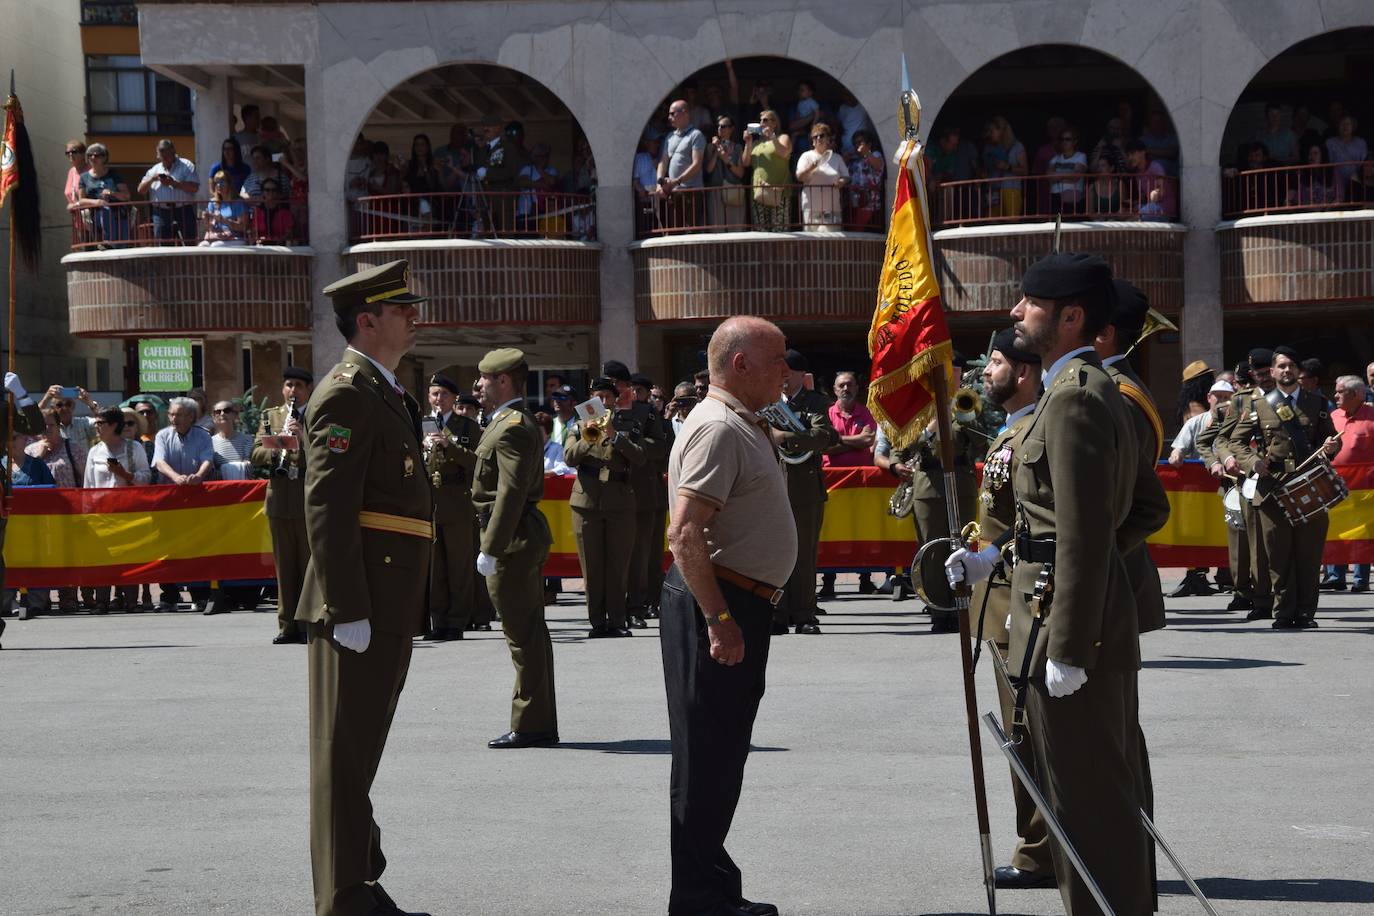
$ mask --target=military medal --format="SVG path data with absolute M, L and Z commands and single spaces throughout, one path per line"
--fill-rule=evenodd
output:
M 1013 453 L 1009 446 L 1004 446 L 985 463 L 984 476 L 991 490 L 998 490 L 1008 482 L 1010 477 L 1010 466 Z
M 406 454 L 403 459 L 403 473 L 405 477 L 410 477 L 414 475 L 414 466 L 415 464 L 413 456 Z
M 1277 409 L 1277 415 L 1281 421 L 1286 422 L 1293 420 L 1294 414 L 1290 406 L 1286 404 L 1282 404 Z
M 607 483 L 610 479 L 610 472 L 608 467 L 603 466 L 599 469 L 598 476 L 598 481 L 601 483 Z

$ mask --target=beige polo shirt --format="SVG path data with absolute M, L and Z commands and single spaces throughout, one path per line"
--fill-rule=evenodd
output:
M 718 509 L 705 532 L 712 562 L 778 588 L 786 583 L 795 565 L 797 546 L 795 525 L 788 497 L 786 481 L 773 445 L 756 423 L 755 415 L 724 389 L 712 386 L 709 395 L 691 411 L 677 436 L 668 461 L 669 492 L 701 500 Z

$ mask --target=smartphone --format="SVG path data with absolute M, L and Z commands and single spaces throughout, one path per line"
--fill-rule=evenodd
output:
M 64 386 L 60 389 L 60 393 L 63 398 L 70 399 L 76 399 L 79 395 L 79 389 L 74 386 Z
M 434 417 L 424 417 L 421 421 L 422 435 L 437 435 L 440 431 L 440 427 L 438 419 Z

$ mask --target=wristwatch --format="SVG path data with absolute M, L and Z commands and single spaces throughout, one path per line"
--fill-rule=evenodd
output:
M 715 615 L 702 614 L 705 620 L 708 625 L 734 620 L 732 616 L 726 609 Z

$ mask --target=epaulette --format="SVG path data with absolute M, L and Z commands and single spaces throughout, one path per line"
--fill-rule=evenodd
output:
M 349 363 L 344 363 L 332 376 L 332 381 L 351 382 L 358 370 L 359 366 Z

